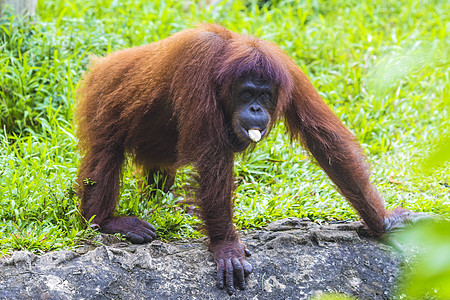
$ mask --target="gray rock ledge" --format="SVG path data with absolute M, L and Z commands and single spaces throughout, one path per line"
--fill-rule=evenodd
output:
M 11 256 L 0 259 L 0 299 L 228 299 L 305 299 L 328 292 L 337 292 L 355 296 L 359 299 L 391 299 L 402 260 L 391 248 L 364 237 L 361 222 L 354 222 L 321 226 L 304 219 L 290 218 L 272 223 L 263 230 L 253 231 L 242 235 L 242 239 L 253 254 L 249 259 L 255 271 L 248 278 L 246 291 L 237 290 L 230 298 L 224 290 L 218 290 L 215 285 L 215 264 L 204 240 L 194 240 L 187 242 L 165 243 L 157 240 L 145 245 L 131 245 L 115 240 L 109 236 L 103 236 L 105 245 L 97 247 L 87 246 L 71 251 L 59 251 L 37 256 L 29 252 L 15 252 Z

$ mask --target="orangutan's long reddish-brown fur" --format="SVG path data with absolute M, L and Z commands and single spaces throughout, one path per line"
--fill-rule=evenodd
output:
M 245 248 L 240 244 L 232 222 L 233 154 L 238 151 L 230 137 L 231 128 L 227 124 L 226 112 L 233 109 L 229 93 L 237 79 L 253 74 L 277 87 L 277 101 L 270 125 L 283 117 L 293 140 L 301 140 L 376 236 L 382 234 L 391 223 L 381 198 L 369 179 L 369 171 L 361 150 L 353 135 L 347 130 L 324 102 L 305 75 L 279 47 L 267 41 L 237 34 L 217 25 L 202 25 L 196 28 L 182 31 L 156 43 L 116 52 L 94 61 L 81 86 L 77 112 L 79 141 L 84 155 L 78 176 L 79 194 L 82 199 L 81 208 L 86 219 L 96 216 L 93 221 L 107 232 L 114 231 L 107 228 L 123 228 L 127 231 L 127 219 L 115 218 L 114 213 L 119 194 L 121 168 L 127 152 L 151 175 L 161 169 L 172 184 L 176 169 L 191 162 L 198 171 L 199 188 L 197 195 L 201 213 L 220 272 L 226 272 L 218 275 L 220 287 L 227 280 L 227 288 L 232 289 L 233 276 L 229 272 L 230 268 L 237 272 L 244 268 L 246 274 L 252 271 L 243 254 Z M 406 213 L 401 209 L 394 212 L 392 219 L 396 222 Z

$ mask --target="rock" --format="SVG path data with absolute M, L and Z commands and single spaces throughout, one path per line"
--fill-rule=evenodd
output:
M 0 299 L 219 299 L 223 298 L 238 299 L 306 299 L 329 292 L 337 292 L 355 296 L 360 299 L 390 299 L 395 288 L 401 259 L 391 248 L 360 235 L 362 224 L 358 222 L 327 225 L 318 225 L 305 219 L 290 218 L 272 223 L 264 230 L 253 231 L 241 237 L 253 255 L 248 259 L 254 268 L 254 273 L 247 278 L 247 288 L 243 291 L 238 290 L 229 298 L 224 290 L 218 290 L 215 285 L 215 264 L 204 240 L 172 243 L 168 244 L 157 240 L 145 245 L 130 245 L 104 236 L 105 246 L 81 248 L 76 251 L 59 251 L 37 256 L 29 252 L 15 252 L 9 257 L 0 259 Z

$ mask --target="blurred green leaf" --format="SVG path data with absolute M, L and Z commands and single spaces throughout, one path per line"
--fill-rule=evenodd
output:
M 404 274 L 403 281 L 404 286 L 400 293 L 415 299 L 427 299 L 434 296 L 438 299 L 450 299 L 450 222 L 446 221 L 435 222 L 418 226 L 399 235 L 396 239 L 405 247 L 416 249 L 419 253 L 410 267 L 411 271 Z

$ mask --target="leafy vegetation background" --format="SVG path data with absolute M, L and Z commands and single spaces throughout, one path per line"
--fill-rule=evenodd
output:
M 445 146 L 449 133 L 449 12 L 450 4 L 444 0 L 361 1 L 351 0 L 293 0 L 260 2 L 242 1 L 224 1 L 214 6 L 171 0 L 146 1 L 142 0 L 48 0 L 39 2 L 36 19 L 18 18 L 5 11 L 0 22 L 0 255 L 17 248 L 40 252 L 69 247 L 91 237 L 92 231 L 83 227 L 74 188 L 79 160 L 73 115 L 77 84 L 88 65 L 90 55 L 103 56 L 115 50 L 150 43 L 164 38 L 173 33 L 201 22 L 217 22 L 236 32 L 253 35 L 275 42 L 287 52 L 310 78 L 325 100 L 362 143 L 372 167 L 373 180 L 384 197 L 388 208 L 400 205 L 414 211 L 431 212 L 450 217 L 449 165 L 440 160 L 433 172 L 424 172 L 420 166 L 436 143 L 445 138 L 439 153 L 444 156 L 450 152 Z M 244 229 L 263 226 L 271 221 L 288 216 L 307 217 L 317 221 L 337 219 L 358 219 L 357 215 L 310 156 L 296 143 L 291 143 L 284 133 L 284 127 L 281 123 L 251 154 L 236 157 L 235 170 L 237 187 L 235 195 L 235 220 L 238 227 Z M 188 186 L 192 185 L 192 168 L 180 170 L 172 193 L 156 192 L 156 196 L 150 199 L 142 198 L 142 186 L 129 161 L 124 173 L 119 214 L 136 215 L 154 224 L 163 239 L 199 236 L 199 220 L 185 211 L 176 201 L 191 197 Z

